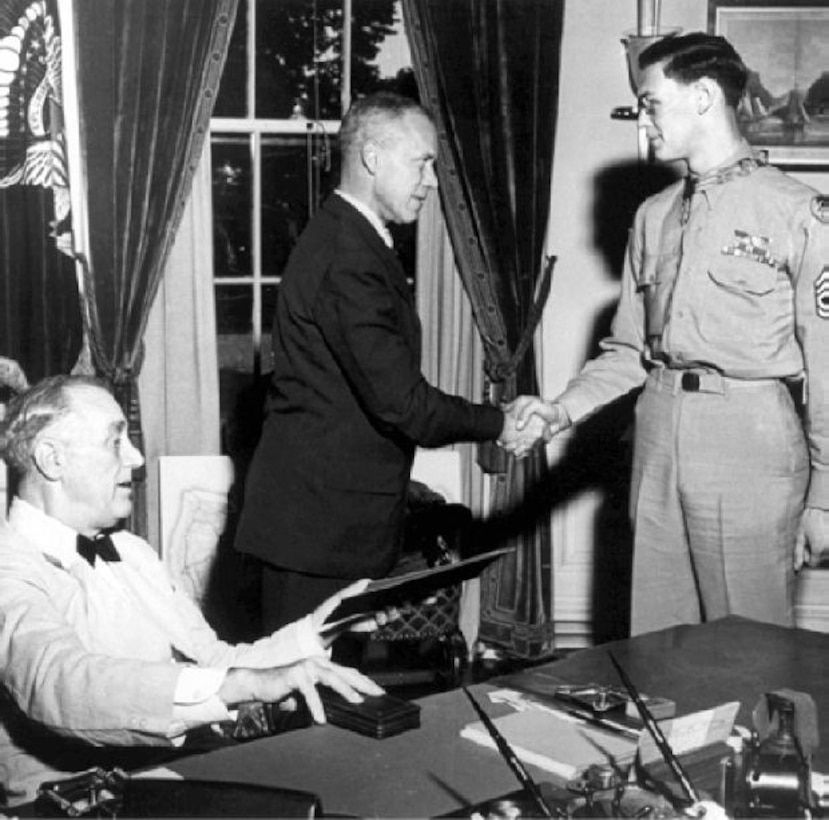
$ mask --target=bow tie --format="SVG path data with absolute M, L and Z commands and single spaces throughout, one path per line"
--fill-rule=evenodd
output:
M 80 534 L 77 537 L 77 543 L 76 547 L 78 554 L 86 560 L 94 568 L 96 557 L 100 557 L 104 561 L 108 562 L 112 561 L 116 562 L 121 560 L 118 552 L 109 535 L 102 535 L 92 539 Z

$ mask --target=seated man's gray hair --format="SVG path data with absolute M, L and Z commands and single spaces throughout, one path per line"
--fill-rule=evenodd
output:
M 42 380 L 26 391 L 14 397 L 8 404 L 4 417 L 0 423 L 0 455 L 14 475 L 23 475 L 31 468 L 33 451 L 38 435 L 45 429 L 68 413 L 72 405 L 66 388 L 83 385 L 101 388 L 110 392 L 106 383 L 92 376 L 72 375 L 55 375 Z

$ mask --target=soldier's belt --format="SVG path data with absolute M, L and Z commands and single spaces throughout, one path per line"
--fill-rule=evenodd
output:
M 765 389 L 779 385 L 783 381 L 777 378 L 755 379 L 741 379 L 724 376 L 717 372 L 693 369 L 676 369 L 657 367 L 650 373 L 650 379 L 657 383 L 661 389 L 665 389 L 674 394 L 681 393 L 713 393 L 722 395 L 736 389 Z

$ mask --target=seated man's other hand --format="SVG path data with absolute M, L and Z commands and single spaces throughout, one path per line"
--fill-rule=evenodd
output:
M 228 707 L 247 701 L 279 702 L 293 693 L 302 695 L 314 720 L 319 723 L 325 723 L 325 712 L 317 689 L 319 685 L 327 686 L 337 692 L 350 702 L 359 704 L 363 699 L 363 695 L 379 695 L 384 693 L 383 688 L 355 669 L 337 664 L 323 656 L 315 656 L 286 666 L 263 669 L 230 669 L 218 694 Z

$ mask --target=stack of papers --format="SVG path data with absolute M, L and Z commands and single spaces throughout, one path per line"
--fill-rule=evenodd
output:
M 494 719 L 494 724 L 510 745 L 519 759 L 568 780 L 576 777 L 591 765 L 601 765 L 625 769 L 632 763 L 637 749 L 637 739 L 626 735 L 610 732 L 574 719 L 565 714 L 546 709 L 529 709 Z M 460 736 L 496 750 L 496 745 L 482 722 L 475 722 L 463 727 Z
M 643 766 L 662 760 L 662 755 L 648 732 L 643 730 L 637 737 L 628 732 L 610 730 L 570 714 L 565 710 L 526 699 L 520 693 L 501 690 L 491 695 L 493 699 L 514 703 L 520 711 L 492 720 L 496 727 L 508 742 L 519 759 L 567 780 L 575 779 L 590 766 L 602 766 L 614 770 L 626 770 L 638 754 Z M 703 748 L 725 743 L 731 732 L 739 707 L 739 702 L 729 702 L 715 708 L 660 722 L 660 727 L 675 754 L 682 755 Z M 497 747 L 482 721 L 467 724 L 460 732 L 461 736 L 493 749 Z

